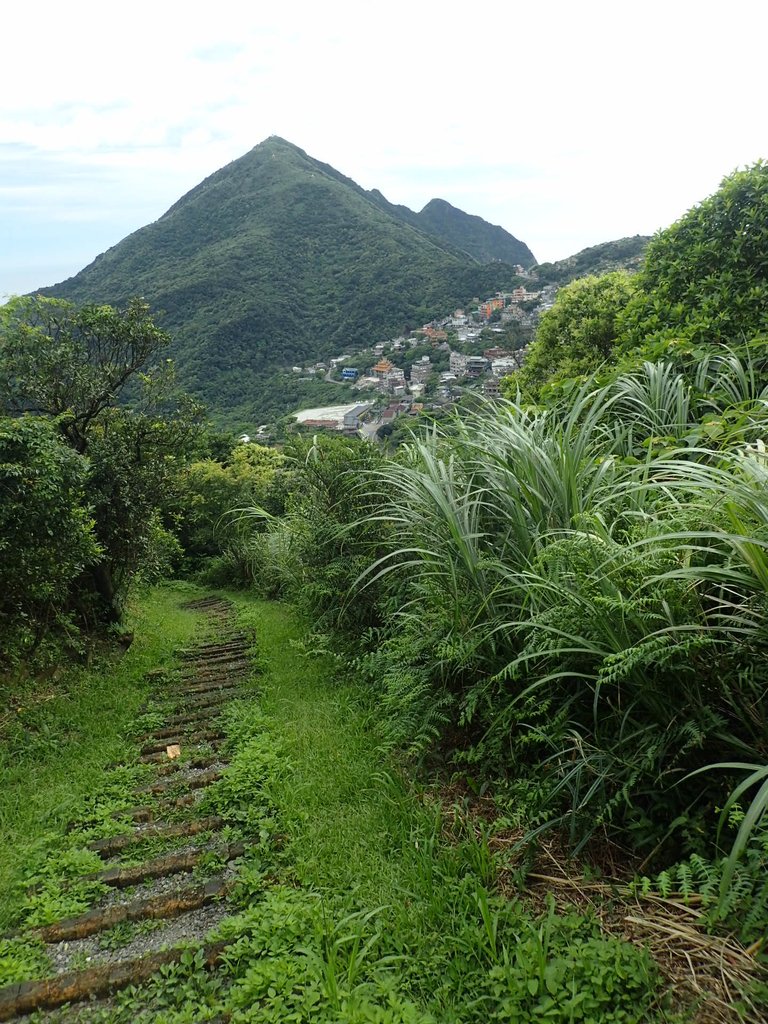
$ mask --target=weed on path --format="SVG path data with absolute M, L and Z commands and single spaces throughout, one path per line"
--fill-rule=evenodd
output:
M 485 1024 L 490 1021 L 631 1024 L 680 1020 L 666 1004 L 658 968 L 646 951 L 603 932 L 597 915 L 546 901 L 542 911 L 499 892 L 498 861 L 485 836 L 452 823 L 440 802 L 407 782 L 377 743 L 365 701 L 353 685 L 337 681 L 331 656 L 311 656 L 299 642 L 301 628 L 288 608 L 232 595 L 238 618 L 220 598 L 207 601 L 208 634 L 196 647 L 186 641 L 142 719 L 143 737 L 134 730 L 133 760 L 107 774 L 96 797 L 82 798 L 72 831 L 49 841 L 47 865 L 38 857 L 10 921 L 17 931 L 0 950 L 7 971 L 0 997 L 0 1020 L 47 1005 L 37 1021 L 188 1024 L 202 1021 L 391 1024 Z M 202 731 L 187 688 L 202 686 L 222 736 L 190 751 L 176 728 Z M 47 944 L 44 929 L 68 914 L 74 932 L 92 929 L 94 913 L 114 923 L 79 937 Z M 147 762 L 148 732 L 160 739 L 179 740 L 180 756 Z M 179 912 L 160 920 L 135 909 L 154 900 Z M 230 664 L 240 686 L 230 690 L 213 666 Z M 181 835 L 161 829 L 216 821 L 210 829 Z M 66 975 L 68 1003 L 56 1009 L 54 984 Z M 42 976 L 47 962 L 48 989 L 11 985 Z M 99 854 L 125 837 L 108 865 Z M 75 976 L 92 988 L 77 990 Z

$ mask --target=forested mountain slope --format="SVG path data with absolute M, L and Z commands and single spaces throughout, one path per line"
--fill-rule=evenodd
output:
M 430 235 L 388 211 L 354 182 L 280 138 L 272 137 L 209 177 L 174 204 L 159 220 L 131 234 L 71 279 L 40 291 L 80 302 L 122 303 L 139 294 L 161 313 L 160 324 L 174 335 L 173 352 L 183 384 L 207 403 L 212 412 L 258 421 L 260 405 L 276 368 L 334 354 L 417 324 L 470 298 L 506 286 L 512 270 L 498 263 L 483 266 L 465 252 Z
M 519 264 L 526 268 L 535 264 L 535 257 L 527 245 L 502 228 L 491 224 L 480 217 L 468 214 L 442 199 L 434 198 L 417 213 L 402 205 L 390 204 L 379 191 L 374 189 L 369 193 L 384 209 L 446 244 L 453 246 L 482 263 L 501 261 L 512 265 Z
M 650 236 L 636 235 L 602 243 L 586 248 L 571 256 L 559 261 L 537 265 L 535 271 L 537 279 L 543 283 L 550 283 L 561 286 L 577 278 L 592 275 L 599 275 L 618 270 L 636 271 L 641 268 L 646 248 L 650 240 Z

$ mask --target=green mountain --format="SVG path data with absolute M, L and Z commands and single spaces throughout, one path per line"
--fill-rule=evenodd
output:
M 467 214 L 441 199 L 432 199 L 417 216 L 422 229 L 455 245 L 481 262 L 501 261 L 514 265 L 519 264 L 526 268 L 534 265 L 536 261 L 528 246 L 500 227 L 489 223 L 478 216 Z
M 650 240 L 649 236 L 636 235 L 589 247 L 565 259 L 556 262 L 539 264 L 535 269 L 535 275 L 538 281 L 543 284 L 553 283 L 561 286 L 576 278 L 591 275 L 599 275 L 621 269 L 633 271 L 638 270 L 642 264 L 646 248 Z
M 489 223 L 477 216 L 468 214 L 439 198 L 432 199 L 418 214 L 407 207 L 390 203 L 379 190 L 375 189 L 368 193 L 382 208 L 415 227 L 483 263 L 499 261 L 528 268 L 537 263 L 529 247 L 501 227 Z
M 292 406 L 290 397 L 280 402 L 278 371 L 384 339 L 396 331 L 415 326 L 467 300 L 509 286 L 511 268 L 498 263 L 483 264 L 461 249 L 395 214 L 350 179 L 280 138 L 272 137 L 209 177 L 174 204 L 159 220 L 131 234 L 70 279 L 40 292 L 80 301 L 119 303 L 140 294 L 161 314 L 158 322 L 173 335 L 173 351 L 182 384 L 205 401 L 214 417 L 232 427 L 249 426 Z

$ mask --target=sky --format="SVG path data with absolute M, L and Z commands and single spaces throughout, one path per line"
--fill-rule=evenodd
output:
M 768 12 L 766 0 L 663 0 L 527 0 L 346 2 L 145 0 L 117 3 L 8 0 L 3 12 L 0 69 L 0 299 L 69 278 L 128 234 L 156 219 L 202 179 L 273 134 L 281 136 L 360 183 L 418 211 L 434 196 L 501 226 L 528 244 L 539 262 L 556 260 L 603 241 L 664 228 L 716 189 L 725 175 L 768 156 L 765 65 Z

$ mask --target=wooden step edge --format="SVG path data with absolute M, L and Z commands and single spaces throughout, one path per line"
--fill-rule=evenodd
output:
M 176 786 L 182 787 L 189 791 L 204 788 L 221 778 L 223 773 L 223 768 L 216 767 L 208 771 L 204 771 L 186 780 L 180 780 L 174 777 L 164 778 L 146 786 L 133 790 L 135 796 L 160 794 Z
M 102 857 L 106 858 L 131 846 L 152 839 L 179 838 L 196 835 L 202 832 L 219 830 L 224 824 L 224 819 L 219 816 L 208 816 L 182 823 L 166 825 L 153 825 L 146 828 L 129 833 L 125 833 L 89 842 L 86 847 Z
M 218 708 L 222 709 L 234 700 L 239 699 L 236 688 L 234 692 L 230 690 L 221 691 L 217 689 L 209 693 L 203 692 L 191 695 L 177 694 L 178 698 L 184 698 L 184 707 L 193 710 L 209 710 Z M 254 691 L 246 691 L 242 696 L 251 696 Z
M 212 667 L 220 663 L 250 661 L 250 656 L 246 645 L 187 655 L 180 659 L 181 665 L 185 668 L 198 665 Z
M 220 728 L 200 731 L 186 734 L 182 731 L 178 731 L 175 735 L 160 738 L 149 742 L 140 748 L 140 754 L 145 755 L 164 752 L 168 746 L 177 745 L 196 745 L 213 741 L 223 740 L 226 735 Z
M 175 691 L 175 696 L 182 698 L 185 696 L 193 696 L 196 694 L 202 694 L 215 693 L 224 690 L 234 690 L 241 687 L 243 679 L 234 679 L 229 676 L 224 676 L 219 679 L 210 679 L 204 680 L 189 686 L 182 687 Z
M 0 1023 L 39 1010 L 52 1010 L 67 1004 L 102 998 L 127 987 L 145 982 L 163 966 L 179 962 L 185 954 L 200 947 L 181 946 L 159 951 L 137 958 L 59 975 L 49 979 L 21 982 L 0 989 Z M 226 941 L 202 946 L 204 965 L 209 969 L 217 965 L 228 945 Z
M 225 743 L 224 739 L 218 740 L 214 739 L 196 742 L 194 738 L 190 737 L 184 740 L 181 744 L 181 752 L 185 753 L 190 750 L 197 751 L 204 744 L 216 753 Z M 164 764 L 170 760 L 173 761 L 178 759 L 179 755 L 178 752 L 175 757 L 171 756 L 167 753 L 167 747 L 173 744 L 167 744 L 160 750 L 155 753 L 151 753 L 142 755 L 138 758 L 138 763 L 145 764 Z
M 206 754 L 193 754 L 189 760 L 158 760 L 154 769 L 156 775 L 161 776 L 174 775 L 184 770 L 191 769 L 205 769 L 224 760 L 217 754 Z M 147 791 L 151 790 L 138 788 L 133 792 Z
M 242 636 L 222 643 L 218 643 L 204 644 L 197 647 L 177 649 L 174 653 L 177 658 L 181 660 L 186 660 L 213 655 L 218 655 L 232 651 L 239 652 L 247 650 L 250 646 L 248 640 Z
M 111 817 L 118 820 L 127 819 L 138 824 L 145 824 L 162 818 L 168 813 L 183 808 L 192 806 L 197 802 L 198 794 L 192 790 L 173 798 L 160 800 L 155 804 L 141 805 L 117 810 L 111 813 Z
M 151 896 L 124 904 L 116 904 L 102 908 L 94 908 L 82 914 L 61 920 L 52 924 L 30 930 L 29 934 L 49 944 L 58 942 L 79 940 L 109 929 L 121 923 L 148 920 L 169 920 L 201 907 L 226 894 L 227 884 L 222 877 L 216 877 L 203 884 L 190 886 L 174 893 Z
M 220 717 L 220 713 L 215 713 L 216 704 L 212 707 L 205 706 L 196 711 L 170 717 L 166 720 L 166 724 L 162 727 L 143 735 L 139 741 L 146 741 L 163 739 L 175 735 L 181 728 L 199 723 L 204 723 L 215 720 Z
M 154 879 L 182 873 L 191 873 L 204 857 L 211 853 L 226 863 L 236 859 L 245 853 L 246 846 L 242 841 L 221 847 L 203 848 L 174 853 L 159 857 L 135 866 L 110 868 L 86 876 L 86 878 L 97 880 L 110 887 L 119 889 L 126 888 Z

